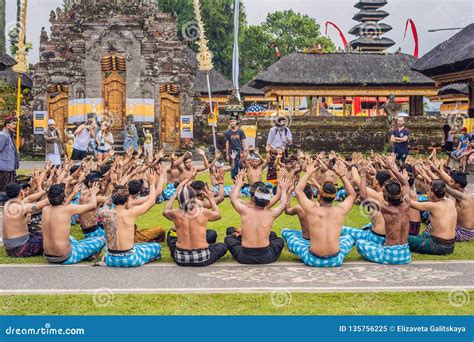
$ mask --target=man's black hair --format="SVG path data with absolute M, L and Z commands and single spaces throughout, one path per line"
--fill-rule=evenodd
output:
M 378 183 L 382 188 L 385 184 L 391 177 L 389 172 L 385 170 L 381 170 L 377 172 L 375 177 Z
M 446 194 L 446 186 L 445 182 L 439 179 L 435 179 L 432 183 L 431 190 L 438 198 L 444 198 Z
M 49 201 L 52 206 L 58 206 L 63 204 L 65 199 L 65 184 L 56 184 L 51 186 L 48 192 L 48 197 Z
M 8 184 L 7 185 L 5 189 L 6 194 L 10 200 L 18 197 L 22 189 L 22 187 L 20 183 L 16 182 L 12 182 Z
M 312 198 L 313 200 L 314 195 L 313 190 L 311 186 L 312 185 L 307 184 L 304 189 L 304 192 L 307 198 L 311 200 Z
M 454 170 L 451 173 L 451 177 L 457 185 L 458 184 L 461 188 L 465 188 L 468 184 L 467 175 L 468 174 L 460 171 Z
M 192 182 L 190 186 L 195 190 L 197 191 L 201 191 L 206 187 L 206 183 L 202 181 L 197 180 L 197 181 Z
M 392 205 L 395 206 L 400 206 L 401 202 L 401 187 L 399 183 L 395 181 L 391 180 L 390 180 L 385 183 L 385 189 L 387 193 L 387 202 Z
M 85 184 L 87 188 L 91 188 L 95 182 L 96 182 L 100 181 L 102 177 L 101 173 L 97 171 L 93 171 L 87 175 L 84 181 L 84 185 Z
M 128 190 L 130 195 L 136 195 L 140 193 L 143 186 L 143 180 L 142 180 L 135 179 L 128 182 Z
M 114 193 L 111 197 L 113 204 L 117 206 L 126 204 L 129 198 L 128 188 L 122 185 L 118 186 L 115 186 Z

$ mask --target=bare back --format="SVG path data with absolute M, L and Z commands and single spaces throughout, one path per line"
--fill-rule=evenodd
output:
M 103 211 L 103 222 L 107 240 L 107 246 L 109 250 L 120 251 L 124 251 L 132 249 L 134 246 L 135 224 L 136 217 L 130 215 L 130 211 L 119 205 L 116 209 L 107 209 Z
M 455 238 L 455 231 L 457 219 L 457 213 L 456 209 L 455 202 L 452 198 L 445 198 L 437 202 L 432 202 L 432 208 L 430 211 L 430 215 L 432 230 L 432 234 L 437 237 L 444 239 L 450 240 Z
M 205 249 L 209 247 L 209 245 L 206 240 L 206 228 L 209 221 L 208 217 L 210 212 L 208 209 L 202 209 L 196 208 L 194 211 L 186 212 L 180 209 L 173 209 L 168 215 L 174 224 L 178 238 L 176 246 L 181 249 L 189 250 L 198 249 Z
M 339 240 L 346 215 L 345 211 L 337 206 L 314 206 L 307 214 L 308 219 L 311 243 L 311 247 L 310 248 L 311 252 L 319 256 L 329 256 L 334 255 L 340 252 L 340 247 Z
M 13 239 L 21 237 L 26 235 L 29 233 L 28 228 L 28 222 L 30 215 L 26 214 L 25 207 L 20 200 L 9 200 L 5 205 L 3 211 L 3 239 Z
M 274 211 L 264 208 L 247 207 L 241 214 L 242 246 L 248 248 L 264 248 L 269 246 L 269 238 L 273 224 L 276 218 Z
M 409 196 L 405 196 L 400 206 L 393 206 L 391 205 L 382 207 L 382 214 L 384 218 L 385 222 L 386 236 L 386 240 L 385 245 L 390 246 L 399 245 L 403 245 L 408 242 L 409 222 L 409 217 L 410 205 Z
M 42 209 L 42 226 L 44 251 L 46 255 L 55 256 L 63 256 L 69 253 L 70 243 L 71 215 L 69 209 L 68 211 L 70 205 L 62 205 L 58 206 L 49 206 Z

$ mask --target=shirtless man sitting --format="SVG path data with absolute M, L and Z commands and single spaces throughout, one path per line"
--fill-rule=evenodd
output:
M 457 218 L 456 204 L 454 198 L 446 197 L 447 191 L 446 183 L 439 179 L 435 179 L 432 183 L 430 194 L 430 201 L 424 202 L 411 201 L 411 206 L 416 209 L 422 211 L 426 211 L 430 213 L 430 222 L 421 236 L 410 236 L 408 240 L 411 251 L 422 254 L 445 255 L 454 253 L 455 233 Z
M 206 227 L 208 222 L 212 222 L 220 220 L 221 216 L 212 191 L 211 192 L 207 186 L 203 192 L 204 197 L 211 205 L 210 209 L 203 207 L 202 201 L 197 199 L 195 190 L 189 186 L 186 185 L 188 181 L 184 181 L 178 188 L 176 193 L 167 204 L 166 208 L 163 214 L 167 219 L 173 222 L 176 229 L 177 236 L 168 236 L 168 244 L 172 257 L 178 266 L 190 266 L 199 267 L 211 265 L 226 254 L 227 250 L 227 246 L 222 243 L 217 243 L 209 244 Z M 173 209 L 173 205 L 177 198 L 180 205 L 178 209 Z
M 128 182 L 129 201 L 127 203 L 127 208 L 130 208 L 134 206 L 143 204 L 148 200 L 149 196 L 149 190 L 150 184 L 146 189 L 143 179 L 134 179 Z M 166 230 L 161 227 L 157 227 L 146 229 L 139 229 L 135 224 L 135 236 L 134 243 L 160 242 L 164 242 L 166 235 Z M 156 189 L 157 196 L 161 196 L 162 190 Z M 166 172 L 163 168 L 161 172 Z M 156 184 L 160 184 L 159 180 Z M 145 189 L 147 192 L 144 193 Z
M 291 207 L 291 197 L 289 197 L 287 201 L 287 206 L 285 211 L 286 215 L 293 216 L 297 216 L 299 220 L 301 228 L 301 231 L 297 230 L 293 230 L 293 233 L 304 239 L 309 241 L 310 239 L 309 222 L 305 210 L 299 204 Z M 312 201 L 314 196 L 312 188 L 308 183 L 304 188 L 304 192 L 307 198 Z M 288 230 L 290 229 L 285 229 Z
M 398 181 L 390 180 L 386 182 L 383 189 L 384 195 L 384 201 L 379 203 L 381 213 L 385 222 L 386 240 L 384 245 L 367 240 L 358 240 L 356 243 L 357 251 L 367 260 L 382 264 L 407 264 L 411 262 L 411 255 L 408 244 L 410 200 L 410 191 L 407 174 L 403 175 L 399 172 L 396 164 L 394 158 L 384 160 L 390 171 L 394 174 Z M 364 200 L 370 201 L 367 191 L 366 169 L 361 167 L 361 178 L 360 197 Z
M 305 265 L 315 267 L 337 267 L 342 265 L 345 257 L 350 251 L 354 243 L 354 239 L 348 235 L 341 236 L 342 228 L 346 217 L 350 211 L 355 201 L 357 195 L 346 176 L 347 169 L 341 161 L 337 161 L 334 167 L 335 173 L 339 176 L 343 183 L 348 195 L 344 201 L 336 206 L 333 206 L 333 202 L 336 196 L 337 188 L 335 184 L 328 182 L 323 183 L 319 192 L 318 197 L 319 203 L 315 203 L 305 195 L 304 189 L 314 171 L 316 171 L 318 162 L 316 161 L 312 164 L 308 165 L 307 171 L 298 184 L 295 191 L 299 203 L 305 212 L 308 219 L 310 235 L 310 241 L 305 240 L 297 235 L 291 230 L 282 230 L 282 236 L 286 240 L 289 251 L 297 255 L 298 257 Z
M 370 217 L 371 223 L 361 229 L 344 226 L 342 231 L 342 235 L 351 235 L 355 241 L 362 239 L 372 241 L 380 244 L 384 244 L 386 238 L 385 223 L 383 216 L 380 213 L 380 207 L 379 203 L 385 202 L 382 189 L 386 183 L 390 178 L 390 173 L 385 170 L 379 170 L 376 174 L 373 188 L 367 187 L 367 194 L 370 201 L 364 201 L 360 204 L 366 208 L 368 216 Z M 361 183 L 361 178 L 358 169 L 359 165 L 351 165 L 352 177 L 353 181 L 360 189 Z
M 81 228 L 84 234 L 85 238 L 97 237 L 100 236 L 105 238 L 105 233 L 102 227 L 98 224 L 99 212 L 99 205 L 100 205 L 106 202 L 108 198 L 104 196 L 96 196 L 98 205 L 92 210 L 84 213 L 80 215 Z M 100 182 L 101 178 L 100 173 L 96 172 L 92 172 L 86 176 L 84 183 L 86 188 L 81 191 L 80 195 L 79 204 L 85 204 L 89 203 L 90 199 L 90 189 L 95 182 Z
M 138 267 L 161 258 L 161 245 L 158 243 L 147 243 L 135 244 L 135 222 L 138 217 L 145 214 L 155 205 L 157 192 L 155 187 L 156 175 L 154 172 L 147 172 L 145 175 L 150 188 L 150 192 L 146 201 L 139 205 L 128 207 L 129 196 L 128 189 L 124 186 L 117 186 L 112 196 L 112 202 L 116 207 L 103 210 L 104 227 L 107 237 L 107 250 L 104 256 L 104 261 L 107 266 L 112 267 L 121 267 L 125 268 L 134 267 Z M 165 180 L 166 172 L 161 172 L 159 181 L 161 190 Z
M 5 204 L 3 211 L 3 242 L 7 255 L 11 257 L 29 257 L 38 256 L 43 254 L 43 235 L 39 232 L 30 233 L 28 229 L 28 219 L 31 214 L 43 210 L 41 209 L 50 204 L 47 198 L 40 200 L 47 193 L 39 188 L 37 193 L 26 197 L 26 192 L 18 182 L 11 182 L 6 187 L 6 194 L 9 199 Z
M 248 183 L 251 187 L 255 182 L 261 182 L 263 177 L 263 172 L 268 165 L 268 161 L 263 159 L 259 154 L 255 153 L 255 150 L 250 150 L 246 158 L 242 160 L 244 168 L 247 170 L 247 177 Z
M 106 242 L 105 238 L 101 236 L 89 238 L 78 241 L 70 236 L 71 224 L 71 217 L 74 215 L 80 215 L 86 212 L 93 210 L 97 207 L 97 195 L 100 188 L 96 182 L 90 189 L 90 199 L 88 203 L 80 205 L 65 204 L 65 199 L 64 184 L 58 184 L 51 186 L 48 192 L 48 198 L 51 205 L 42 209 L 43 227 L 42 227 L 44 242 L 44 255 L 47 261 L 54 264 L 59 264 L 68 265 L 77 263 L 97 255 L 101 252 Z
M 456 200 L 457 215 L 456 238 L 456 242 L 466 242 L 471 240 L 474 236 L 474 197 L 465 190 L 468 184 L 466 172 L 452 171 L 450 176 L 444 170 L 442 163 L 441 166 L 435 170 L 436 172 L 447 185 L 446 192 Z
M 183 163 L 180 163 L 180 159 L 177 163 L 176 161 L 176 166 L 180 172 L 179 177 L 179 181 L 180 183 L 187 179 L 194 181 L 198 173 L 209 169 L 209 163 L 204 151 L 205 150 L 199 149 L 196 150 L 201 157 L 204 163 L 204 165 L 200 167 L 193 166 L 192 154 L 186 154 L 183 159 Z
M 239 214 L 241 218 L 241 234 L 234 228 L 227 229 L 227 234 L 225 241 L 232 255 L 239 263 L 246 264 L 267 264 L 275 262 L 279 258 L 284 246 L 284 241 L 275 234 L 272 230 L 273 222 L 285 211 L 287 200 L 287 192 L 292 182 L 287 177 L 279 182 L 281 190 L 281 201 L 279 206 L 274 209 L 267 207 L 272 198 L 271 191 L 264 186 L 258 187 L 255 192 L 252 201 L 248 204 L 239 200 L 239 194 L 241 189 L 244 184 L 245 173 L 242 172 L 237 176 L 234 188 L 231 194 L 231 201 L 234 208 Z

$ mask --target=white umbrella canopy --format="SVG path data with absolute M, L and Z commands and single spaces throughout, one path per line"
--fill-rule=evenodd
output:
M 409 114 L 405 112 L 401 112 L 397 114 L 397 117 L 409 117 Z

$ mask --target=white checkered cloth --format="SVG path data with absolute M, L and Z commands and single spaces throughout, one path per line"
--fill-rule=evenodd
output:
M 203 263 L 207 261 L 211 258 L 210 251 L 209 249 L 191 250 L 184 250 L 176 249 L 174 255 L 175 261 L 179 263 L 186 264 L 196 264 Z

